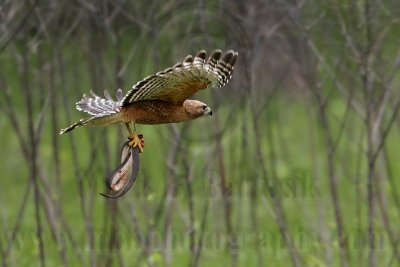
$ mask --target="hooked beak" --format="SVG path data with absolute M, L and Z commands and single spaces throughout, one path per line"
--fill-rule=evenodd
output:
M 206 115 L 208 115 L 212 116 L 212 112 L 211 108 L 207 107 L 206 107 L 204 111 L 205 116 Z

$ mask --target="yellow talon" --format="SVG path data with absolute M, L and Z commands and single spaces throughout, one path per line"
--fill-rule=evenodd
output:
M 130 146 L 136 148 L 134 147 L 138 147 L 140 153 L 143 153 L 144 148 L 144 144 L 143 137 L 142 135 L 137 135 L 135 132 L 128 137 L 129 140 L 132 140 L 127 144 Z

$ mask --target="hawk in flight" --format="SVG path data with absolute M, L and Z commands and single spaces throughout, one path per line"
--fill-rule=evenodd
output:
M 171 67 L 150 76 L 139 82 L 123 97 L 121 89 L 117 90 L 117 101 L 113 100 L 108 92 L 104 92 L 105 99 L 91 92 L 91 98 L 85 95 L 76 105 L 77 110 L 88 113 L 92 117 L 84 118 L 66 128 L 61 130 L 60 134 L 66 133 L 80 126 L 108 125 L 118 123 L 125 123 L 130 134 L 131 146 L 136 147 L 143 151 L 142 143 L 136 132 L 131 130 L 130 123 L 137 124 L 152 124 L 175 123 L 198 118 L 207 115 L 212 115 L 212 110 L 204 103 L 197 100 L 187 99 L 200 90 L 215 87 L 222 87 L 230 80 L 238 54 L 230 49 L 223 56 L 221 50 L 216 50 L 207 58 L 207 51 L 201 50 L 194 56 L 188 55 L 184 60 Z

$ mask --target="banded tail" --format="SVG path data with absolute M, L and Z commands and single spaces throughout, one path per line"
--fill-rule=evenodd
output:
M 92 92 L 91 93 L 91 97 L 84 95 L 80 101 L 76 103 L 76 110 L 81 111 L 93 116 L 92 117 L 80 119 L 79 121 L 60 131 L 60 135 L 69 132 L 78 127 L 86 125 L 107 125 L 120 122 L 121 101 L 123 97 L 122 89 L 118 89 L 116 96 L 118 101 L 114 101 L 107 90 L 104 91 L 105 99 L 99 96 Z

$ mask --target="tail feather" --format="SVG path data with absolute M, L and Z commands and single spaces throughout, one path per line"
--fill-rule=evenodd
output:
M 118 114 L 114 114 L 102 116 L 95 116 L 87 118 L 80 119 L 80 120 L 66 128 L 62 129 L 61 130 L 59 135 L 64 134 L 73 130 L 78 127 L 83 126 L 94 126 L 107 125 L 114 124 L 120 122 L 121 122 L 120 115 L 120 114 L 116 113 Z
M 76 128 L 80 126 L 85 125 L 85 124 L 88 120 L 93 118 L 94 117 L 87 119 L 82 119 L 66 128 L 60 130 L 60 135 L 64 134 L 71 131 Z
M 69 132 L 78 127 L 86 125 L 107 125 L 120 122 L 121 100 L 118 100 L 120 94 L 121 94 L 120 89 L 117 92 L 117 101 L 113 100 L 110 95 L 107 91 L 104 92 L 105 98 L 100 97 L 91 91 L 91 97 L 84 95 L 80 101 L 76 103 L 77 110 L 82 111 L 91 115 L 92 117 L 80 119 L 80 120 L 66 128 L 62 129 L 59 134 L 63 134 Z
M 104 116 L 114 114 L 120 111 L 121 105 L 120 101 L 115 101 L 112 99 L 107 91 L 105 91 L 105 98 L 100 97 L 91 91 L 91 97 L 84 95 L 80 101 L 76 103 L 76 109 L 87 113 L 94 116 Z

